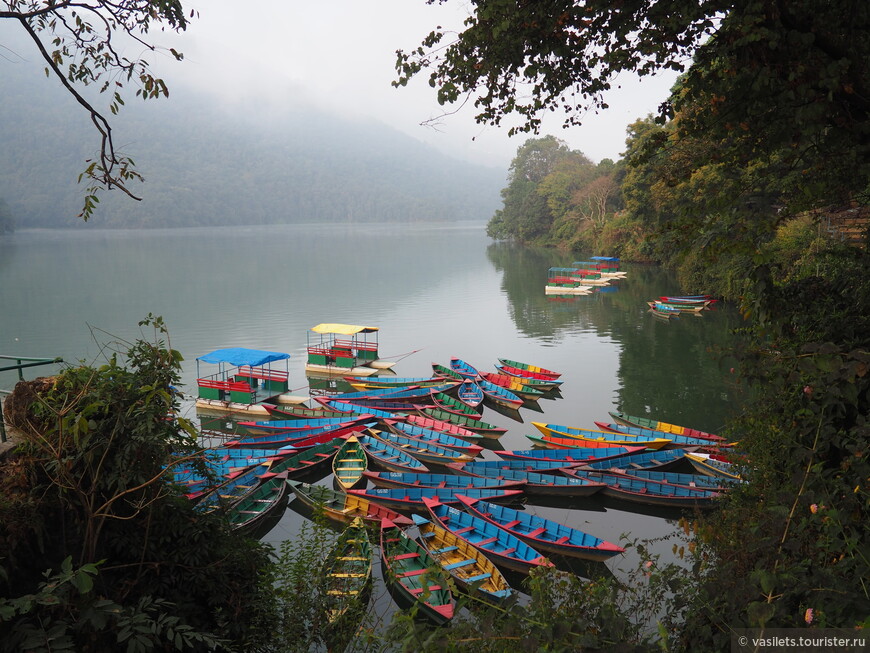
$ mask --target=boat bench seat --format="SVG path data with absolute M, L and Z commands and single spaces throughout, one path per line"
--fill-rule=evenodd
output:
M 467 526 L 453 531 L 455 535 L 456 534 L 459 535 L 475 530 L 475 526 Z
M 425 568 L 420 569 L 416 569 L 408 571 L 403 573 L 397 574 L 397 577 L 402 578 L 410 577 L 418 575 L 421 575 L 429 570 Z
M 455 550 L 457 550 L 458 547 L 454 545 L 451 546 L 448 546 L 437 549 L 432 550 L 433 555 L 434 554 L 439 554 L 449 552 Z
M 495 536 L 479 541 L 474 544 L 477 546 L 483 546 L 496 542 L 498 538 Z
M 439 585 L 433 585 L 425 588 L 421 588 L 411 589 L 409 593 L 416 595 L 423 593 L 424 591 L 428 591 L 432 592 L 441 590 L 443 588 Z
M 563 536 L 561 537 L 555 541 L 555 544 L 564 544 L 568 542 L 570 538 L 568 537 L 570 536 Z
M 393 557 L 392 560 L 402 560 L 414 558 L 419 557 L 419 554 L 416 552 L 410 552 L 408 553 L 400 554 Z
M 491 573 L 485 573 L 474 576 L 465 579 L 466 582 L 474 582 L 483 580 L 487 579 L 491 577 Z
M 503 528 L 509 529 L 513 528 L 521 523 L 521 521 L 519 520 L 514 520 L 509 522 L 502 525 Z
M 527 537 L 537 538 L 538 537 L 545 532 L 546 532 L 547 529 L 543 527 L 540 527 L 526 534 Z
M 444 569 L 449 570 L 477 563 L 477 560 L 473 559 L 467 559 L 446 565 L 444 565 Z

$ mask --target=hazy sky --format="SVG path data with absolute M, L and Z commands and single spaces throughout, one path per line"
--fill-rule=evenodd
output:
M 201 13 L 178 42 L 186 61 L 165 67 L 165 80 L 191 82 L 216 92 L 225 98 L 255 97 L 280 103 L 298 96 L 343 114 L 373 117 L 457 157 L 471 161 L 507 168 L 518 147 L 530 136 L 526 133 L 509 139 L 506 129 L 476 125 L 471 105 L 445 118 L 436 130 L 419 124 L 444 112 L 435 99 L 435 92 L 422 77 L 404 88 L 392 88 L 396 49 L 412 50 L 436 25 L 459 29 L 468 11 L 466 1 L 451 0 L 445 5 L 427 5 L 424 0 L 335 0 L 315 3 L 280 0 L 253 0 L 243 3 L 226 0 L 199 0 L 185 4 Z M 671 74 L 657 79 L 624 80 L 622 88 L 609 96 L 610 108 L 598 115 L 589 115 L 582 126 L 563 131 L 560 120 L 548 120 L 542 133 L 551 133 L 596 161 L 606 157 L 617 159 L 624 150 L 626 125 L 654 111 L 666 95 L 676 76 Z
M 173 97 L 182 96 L 187 86 L 213 94 L 231 110 L 249 111 L 252 103 L 262 103 L 263 116 L 271 116 L 301 100 L 347 116 L 379 120 L 460 159 L 507 169 L 517 150 L 531 135 L 506 136 L 508 128 L 476 125 L 473 106 L 466 106 L 453 115 L 444 116 L 436 128 L 419 124 L 444 112 L 423 74 L 406 87 L 392 88 L 396 49 L 413 50 L 436 25 L 458 30 L 469 11 L 465 0 L 450 0 L 444 5 L 427 5 L 424 0 L 334 0 L 314 3 L 291 0 L 194 0 L 183 3 L 187 9 L 200 12 L 181 35 L 152 32 L 147 39 L 163 46 L 173 46 L 185 54 L 184 62 L 176 62 L 166 54 L 130 51 L 127 56 L 144 56 L 152 65 L 153 70 L 167 82 Z M 582 126 L 564 130 L 558 113 L 549 114 L 540 135 L 551 133 L 596 162 L 606 157 L 617 159 L 624 150 L 626 125 L 654 111 L 666 97 L 676 75 L 669 73 L 657 78 L 620 80 L 622 87 L 607 97 L 610 108 L 599 114 L 586 115 Z M 11 32 L 20 37 L 23 30 L 10 20 L 0 26 L 0 46 L 8 45 Z M 36 49 L 26 48 L 19 54 L 42 70 Z M 16 61 L 17 51 L 0 51 L 1 58 Z M 123 121 L 123 112 L 114 121 Z

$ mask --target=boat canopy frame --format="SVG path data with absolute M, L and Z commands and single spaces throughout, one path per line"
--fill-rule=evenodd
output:
M 241 403 L 254 403 L 257 390 L 261 385 L 268 392 L 287 392 L 289 384 L 289 365 L 290 353 L 236 347 L 219 349 L 196 358 L 198 391 L 200 399 L 228 400 Z M 201 373 L 201 363 L 217 365 L 217 371 L 205 375 Z M 284 370 L 273 369 L 272 364 L 284 360 Z
M 307 351 L 309 364 L 351 368 L 368 364 L 378 359 L 378 327 L 333 323 L 323 323 L 311 328 L 308 334 Z

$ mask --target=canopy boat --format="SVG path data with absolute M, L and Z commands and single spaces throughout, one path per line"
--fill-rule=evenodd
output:
M 551 562 L 525 542 L 507 531 L 481 518 L 437 500 L 426 498 L 424 503 L 433 522 L 479 550 L 495 563 L 504 567 L 527 575 L 532 569 L 547 566 L 553 566 Z
M 385 423 L 388 429 L 398 436 L 422 441 L 427 444 L 432 444 L 457 451 L 472 457 L 479 456 L 483 449 L 480 445 L 470 443 L 465 440 L 440 431 L 401 421 L 387 420 Z
M 366 610 L 372 586 L 373 553 L 371 544 L 365 524 L 361 518 L 355 518 L 345 529 L 330 549 L 320 570 L 320 585 L 326 612 L 325 640 L 336 646 L 329 646 L 338 650 L 344 649 L 337 643 L 345 641 L 354 633 Z
M 623 433 L 615 433 L 606 431 L 582 429 L 568 426 L 532 422 L 545 436 L 555 436 L 561 438 L 573 438 L 584 442 L 593 441 L 610 442 L 614 444 L 633 446 L 644 446 L 651 449 L 689 447 L 709 447 L 712 443 L 708 440 L 673 434 L 669 434 L 665 437 L 657 437 L 653 435 L 640 435 L 636 436 Z
M 375 525 L 379 526 L 381 519 L 387 518 L 394 523 L 403 526 L 408 526 L 412 524 L 410 519 L 385 506 L 362 497 L 335 490 L 328 487 L 287 479 L 286 483 L 302 503 L 336 522 L 345 523 L 351 523 L 354 519 L 359 518 L 369 525 Z
M 450 474 L 422 473 L 377 472 L 367 471 L 363 475 L 377 487 L 392 488 L 416 488 L 421 487 L 457 490 L 478 489 L 523 489 L 526 484 L 525 480 L 510 481 L 464 475 Z
M 494 452 L 502 458 L 513 459 L 556 461 L 569 465 L 575 463 L 579 464 L 591 461 L 610 459 L 616 458 L 626 454 L 644 451 L 646 447 L 640 446 L 631 447 L 622 445 L 610 445 L 606 443 L 585 443 L 591 446 L 583 446 L 566 449 L 536 449 L 507 451 L 503 450 Z
M 460 495 L 459 499 L 465 509 L 475 516 L 503 529 L 541 551 L 591 560 L 602 561 L 624 552 L 622 547 L 561 523 L 525 512 Z
M 213 351 L 196 359 L 198 397 L 196 403 L 196 408 L 224 412 L 267 415 L 267 411 L 261 402 L 272 398 L 277 404 L 277 396 L 287 392 L 289 374 L 286 361 L 291 357 L 288 353 L 242 348 L 226 348 Z M 202 363 L 218 366 L 216 370 L 206 374 L 200 370 Z M 273 370 L 273 364 L 284 360 L 283 370 L 277 367 Z
M 626 276 L 626 273 L 620 269 L 620 259 L 616 257 L 593 256 L 590 261 L 576 261 L 571 264 L 579 268 L 593 270 L 599 273 L 603 276 L 611 276 L 619 278 Z
M 312 327 L 308 333 L 306 375 L 347 376 L 371 376 L 382 370 L 391 368 L 395 363 L 379 359 L 378 346 L 378 327 L 330 323 L 324 323 Z
M 524 402 L 518 395 L 507 389 L 485 380 L 481 379 L 478 383 L 487 398 L 500 406 L 510 409 L 517 410 L 522 406 Z
M 369 433 L 357 436 L 360 443 L 373 465 L 387 471 L 412 472 L 424 473 L 431 471 L 424 463 L 395 446 L 375 437 L 370 431 Z
M 402 417 L 402 421 L 410 425 L 426 428 L 453 436 L 465 440 L 469 440 L 473 441 L 482 440 L 484 436 L 472 430 L 463 427 L 456 423 L 439 419 L 425 415 L 417 414 L 407 414 Z
M 641 428 L 684 436 L 721 442 L 726 440 L 722 436 L 686 427 L 668 423 L 653 419 L 643 417 L 631 416 L 619 411 L 610 411 L 609 414 L 617 424 L 632 427 Z
M 602 275 L 598 271 L 588 270 L 580 268 L 569 268 L 553 267 L 548 270 L 547 285 L 576 283 L 585 286 L 604 286 L 609 284 L 611 279 Z
M 471 460 L 475 457 L 461 451 L 420 439 L 397 435 L 393 432 L 384 430 L 384 431 L 372 431 L 372 436 L 397 449 L 401 450 L 425 464 L 445 465 L 450 462 L 459 462 Z
M 442 568 L 450 573 L 459 588 L 466 593 L 496 604 L 502 603 L 515 593 L 504 576 L 495 564 L 480 551 L 464 540 L 422 516 L 414 514 L 412 518 L 418 529 L 420 543 L 439 564 Z
M 459 358 L 451 357 L 449 365 L 450 369 L 465 379 L 475 380 L 478 376 L 478 370 L 467 362 Z
M 480 405 L 484 399 L 484 393 L 477 383 L 470 379 L 466 379 L 457 387 L 457 398 L 464 403 L 474 408 Z
M 340 489 L 346 491 L 365 484 L 364 474 L 368 467 L 367 463 L 368 459 L 356 436 L 350 435 L 344 442 L 332 460 L 333 473 Z
M 704 474 L 716 477 L 721 477 L 732 480 L 743 480 L 736 465 L 723 456 L 712 454 L 708 454 L 695 452 L 693 453 L 687 453 L 685 457 L 695 469 Z
M 468 430 L 479 434 L 483 437 L 489 439 L 495 439 L 499 438 L 507 432 L 506 428 L 491 424 L 480 420 L 468 415 L 454 413 L 438 408 L 422 408 L 420 412 L 424 416 L 458 425 Z
M 601 459 L 592 459 L 577 467 L 584 470 L 608 471 L 612 469 L 634 470 L 641 469 L 658 470 L 662 471 L 678 465 L 683 461 L 686 454 L 685 450 L 678 448 L 674 449 L 664 449 L 651 451 L 647 450 L 641 450 L 636 453 L 627 454 Z
M 482 415 L 478 407 L 472 407 L 449 395 L 443 392 L 436 392 L 431 394 L 430 398 L 434 406 L 439 409 L 448 412 L 458 415 L 462 415 L 477 419 Z
M 492 502 L 505 503 L 511 503 L 520 500 L 523 494 L 523 489 L 505 488 L 474 488 L 460 489 L 425 487 L 399 487 L 393 488 L 381 487 L 357 489 L 351 490 L 347 493 L 362 497 L 401 512 L 409 512 L 425 510 L 423 500 L 427 498 L 434 498 L 445 504 L 452 505 L 458 505 L 457 494 L 465 494 L 476 499 L 485 499 Z
M 528 470 L 502 469 L 486 465 L 479 466 L 474 463 L 450 464 L 457 472 L 475 477 L 489 478 L 503 482 L 518 481 L 525 481 L 524 490 L 528 495 L 570 497 L 591 496 L 603 488 L 604 484 L 567 476 L 549 473 L 540 473 Z
M 592 294 L 593 290 L 592 286 L 588 284 L 584 284 L 578 281 L 562 282 L 558 282 L 554 280 L 548 280 L 545 286 L 545 294 L 550 295 L 585 295 Z
M 538 366 L 514 360 L 502 358 L 498 358 L 498 360 L 503 366 L 511 368 L 514 370 L 521 370 L 531 375 L 530 378 L 546 377 L 553 379 L 558 379 L 562 374 L 539 366 Z
M 227 514 L 231 529 L 249 532 L 253 530 L 271 514 L 286 504 L 285 500 L 287 491 L 287 487 L 284 479 L 277 479 L 273 478 L 261 483 L 252 491 L 228 507 Z
M 641 479 L 623 474 L 618 474 L 584 471 L 576 469 L 565 469 L 566 474 L 605 483 L 606 487 L 601 490 L 603 494 L 626 500 L 649 505 L 664 506 L 679 508 L 703 508 L 714 507 L 716 500 L 720 497 L 720 492 L 698 488 L 690 488 L 657 481 Z
M 536 400 L 545 395 L 549 388 L 543 389 L 535 386 L 533 380 L 522 380 L 514 376 L 485 372 L 481 372 L 480 378 L 492 384 L 503 388 L 526 400 Z
M 406 534 L 403 530 L 388 520 L 381 520 L 381 550 L 384 580 L 412 605 L 416 605 L 421 613 L 438 625 L 444 625 L 452 619 L 455 611 L 456 603 L 449 587 L 447 572 L 440 567 L 438 561 L 431 556 L 425 548 Z

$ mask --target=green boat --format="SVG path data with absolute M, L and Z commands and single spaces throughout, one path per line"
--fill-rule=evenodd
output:
M 346 643 L 355 633 L 366 611 L 372 587 L 372 571 L 373 567 L 372 546 L 363 520 L 357 517 L 342 533 L 328 553 L 320 572 L 320 585 L 326 612 L 326 626 L 324 630 L 324 640 L 329 643 L 331 650 L 343 650 L 340 641 Z
M 453 413 L 439 408 L 425 408 L 420 411 L 423 415 L 439 420 L 452 423 L 480 434 L 485 438 L 490 439 L 495 439 L 499 438 L 507 432 L 506 428 L 500 427 L 487 422 L 482 421 L 469 415 Z

